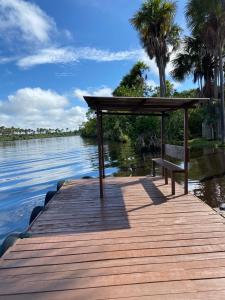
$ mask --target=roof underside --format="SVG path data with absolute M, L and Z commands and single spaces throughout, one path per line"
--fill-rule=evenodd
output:
M 106 112 L 124 112 L 137 114 L 148 113 L 160 113 L 172 111 L 184 108 L 192 108 L 196 107 L 196 104 L 200 103 L 204 103 L 210 100 L 209 98 L 163 98 L 149 97 L 151 98 L 143 97 L 105 97 L 87 96 L 83 96 L 88 105 L 91 109 Z

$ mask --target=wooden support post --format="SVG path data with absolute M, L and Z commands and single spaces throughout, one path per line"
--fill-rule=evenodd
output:
M 103 175 L 102 158 L 102 154 L 101 137 L 101 120 L 100 114 L 101 114 L 99 109 L 98 108 L 96 112 L 97 118 L 97 133 L 98 149 L 99 167 L 99 180 L 100 196 L 101 200 L 103 197 Z
M 184 193 L 187 194 L 188 192 L 188 163 L 189 159 L 188 142 L 188 110 L 189 109 L 185 108 L 184 113 L 184 168 L 185 172 L 184 179 Z
M 165 185 L 169 184 L 168 183 L 168 171 L 165 167 L 164 171 L 165 177 Z
M 101 152 L 102 168 L 102 175 L 104 179 L 105 177 L 105 173 L 104 158 L 104 149 L 103 134 L 103 129 L 102 116 L 102 112 L 100 112 L 100 129 L 101 135 L 100 133 L 101 143 Z
M 174 174 L 175 176 L 174 172 L 171 172 L 171 185 L 172 195 L 175 195 L 175 177 Z
M 165 149 L 164 134 L 164 113 L 162 113 L 161 120 L 161 158 L 164 159 L 165 157 Z M 164 176 L 165 171 L 163 167 L 162 168 L 162 176 Z

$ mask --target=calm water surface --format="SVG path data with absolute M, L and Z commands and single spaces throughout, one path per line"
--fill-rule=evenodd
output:
M 78 136 L 70 137 L 54 138 L 0 143 L 0 242 L 8 234 L 14 232 L 21 232 L 27 227 L 32 209 L 38 205 L 43 205 L 46 192 L 50 190 L 55 190 L 57 181 L 64 179 L 79 178 L 86 176 L 98 177 L 98 166 L 97 145 L 92 141 L 82 139 Z M 225 196 L 225 154 L 224 150 L 202 149 L 191 153 L 189 186 L 193 192 L 213 207 L 218 206 L 218 201 L 222 201 Z M 122 176 L 141 175 L 146 175 L 151 173 L 151 155 L 137 155 L 132 147 L 128 144 L 115 144 L 111 143 L 105 145 L 105 153 L 106 175 Z M 182 178 L 177 179 L 182 183 Z

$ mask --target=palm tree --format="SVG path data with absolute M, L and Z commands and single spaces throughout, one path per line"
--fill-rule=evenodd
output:
M 208 50 L 215 55 L 216 61 L 218 58 L 219 64 L 220 89 L 221 103 L 221 140 L 223 145 L 225 141 L 224 107 L 224 81 L 223 58 L 223 53 L 225 42 L 225 0 L 204 0 L 204 4 L 201 0 L 189 0 L 186 7 L 186 15 L 188 23 L 192 30 L 193 34 L 199 34 L 206 45 Z M 217 75 L 215 73 L 215 78 Z
M 202 96 L 208 97 L 212 97 L 212 82 L 214 78 L 214 72 L 215 64 L 213 56 L 207 52 L 206 46 L 204 44 L 201 40 L 199 36 L 194 37 L 186 36 L 183 41 L 183 49 L 177 54 L 175 58 L 172 62 L 174 67 L 171 72 L 171 76 L 177 81 L 181 81 L 185 80 L 188 76 L 193 74 L 193 81 L 194 83 L 198 82 L 199 88 Z
M 155 58 L 157 66 L 159 71 L 160 87 L 160 96 L 166 96 L 166 88 L 165 69 L 170 57 L 171 52 L 178 48 L 179 41 L 179 37 L 181 30 L 179 26 L 174 23 L 174 18 L 176 10 L 176 3 L 164 0 L 146 0 L 141 7 L 130 20 L 132 24 L 139 33 L 140 40 L 150 59 Z

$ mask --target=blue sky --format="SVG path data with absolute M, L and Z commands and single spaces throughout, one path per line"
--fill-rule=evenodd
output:
M 37 0 L 33 1 L 19 0 L 0 0 L 0 83 L 0 113 L 1 125 L 8 126 L 15 126 L 27 128 L 47 127 L 56 128 L 76 128 L 84 121 L 87 108 L 85 103 L 82 99 L 82 95 L 86 94 L 97 95 L 111 95 L 112 90 L 118 85 L 123 75 L 127 73 L 136 61 L 142 59 L 151 66 L 148 78 L 151 85 L 158 85 L 158 72 L 154 61 L 149 60 L 140 45 L 137 33 L 130 24 L 129 20 L 141 5 L 142 0 Z M 177 13 L 176 20 L 184 30 L 184 34 L 188 34 L 185 23 L 184 10 L 185 2 L 181 0 L 177 2 Z M 179 90 L 194 87 L 190 79 L 181 84 L 175 83 L 175 87 Z M 170 63 L 166 72 L 169 80 Z

